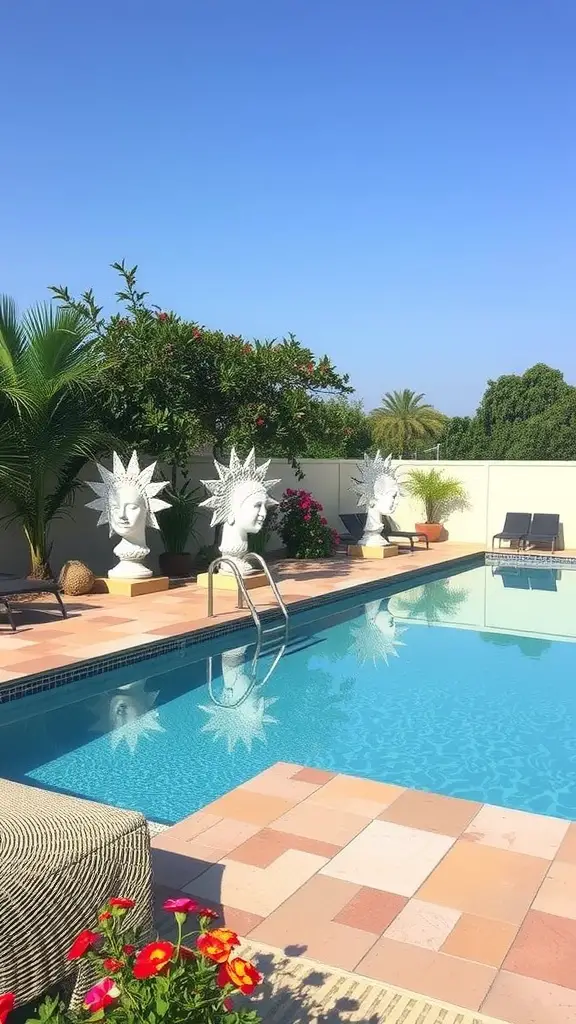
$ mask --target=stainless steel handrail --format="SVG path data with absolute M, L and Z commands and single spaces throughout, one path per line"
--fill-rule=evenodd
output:
M 261 634 L 261 622 L 257 611 L 250 597 L 238 568 L 234 561 L 230 558 L 220 556 L 212 561 L 208 569 L 208 617 L 213 617 L 213 577 L 215 569 L 222 564 L 228 565 L 231 569 L 236 581 L 238 588 L 238 607 L 242 609 L 242 597 L 246 600 L 249 609 L 251 613 L 257 629 L 259 638 Z
M 277 585 L 270 572 L 266 562 L 262 556 L 254 552 L 248 552 L 244 557 L 245 561 L 255 560 L 265 574 L 278 604 L 285 619 L 286 625 L 288 629 L 289 619 L 288 611 L 285 604 L 281 596 Z
M 217 706 L 229 710 L 233 710 L 241 706 L 256 687 L 259 690 L 264 687 L 272 675 L 285 651 L 286 645 L 284 642 L 279 648 L 270 667 L 263 680 L 259 682 L 256 675 L 257 663 L 257 656 L 253 660 L 251 668 L 252 675 L 252 679 L 250 684 L 240 698 L 235 703 L 227 703 L 216 698 L 213 691 L 213 656 L 209 656 L 207 660 L 208 674 L 208 690 L 211 701 Z

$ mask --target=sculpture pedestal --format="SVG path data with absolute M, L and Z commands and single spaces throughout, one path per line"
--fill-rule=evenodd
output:
M 152 577 L 137 579 L 128 579 L 104 577 L 96 577 L 91 593 L 106 593 L 128 597 L 133 597 L 169 590 L 169 577 Z
M 237 582 L 235 576 L 230 574 L 213 573 L 213 585 L 215 590 L 228 591 L 237 591 Z M 268 580 L 264 572 L 257 572 L 242 578 L 247 591 L 269 585 Z M 196 581 L 199 586 L 205 589 L 208 589 L 208 578 L 209 574 L 206 572 L 198 575 Z
M 363 559 L 382 559 L 398 555 L 398 546 L 394 544 L 383 546 L 373 546 L 351 545 L 347 546 L 347 555 L 352 558 Z

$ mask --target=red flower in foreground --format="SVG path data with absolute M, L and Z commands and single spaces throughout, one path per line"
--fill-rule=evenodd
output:
M 142 949 L 136 958 L 133 969 L 134 978 L 143 979 L 156 975 L 165 969 L 170 961 L 176 947 L 170 941 L 158 941 L 156 942 L 151 942 Z
M 0 995 L 0 1024 L 5 1024 L 7 1018 L 9 1014 L 14 1009 L 15 1001 L 15 996 L 11 993 L 8 993 Z
M 216 963 L 224 963 L 229 957 L 233 947 L 239 945 L 239 940 L 236 933 L 224 928 L 220 928 L 200 935 L 197 939 L 196 945 L 200 952 L 209 959 Z
M 136 948 L 135 946 L 130 944 L 127 944 L 122 946 L 122 950 L 126 955 L 130 955 L 134 953 Z
M 228 984 L 232 984 L 244 994 L 251 994 L 262 979 L 262 975 L 258 972 L 252 963 L 241 958 L 234 958 L 222 964 L 218 973 L 218 984 L 223 987 Z
M 131 909 L 136 905 L 134 900 L 121 897 L 112 898 L 108 901 L 110 906 L 126 910 Z
M 111 957 L 103 960 L 103 966 L 108 973 L 114 973 L 119 970 L 123 968 L 124 963 L 116 958 Z
M 120 991 L 114 979 L 110 978 L 104 978 L 90 989 L 85 996 L 83 1004 L 83 1008 L 93 1013 L 97 1013 L 113 1003 L 120 995 Z
M 98 916 L 98 921 L 101 922 L 111 919 L 112 915 L 110 911 L 106 910 L 101 912 Z
M 168 899 L 164 902 L 163 909 L 168 912 L 188 914 L 196 910 L 198 906 L 197 902 L 193 899 L 189 898 L 177 898 L 175 899 Z
M 99 934 L 90 930 L 86 929 L 79 934 L 74 941 L 67 955 L 67 960 L 73 960 L 78 959 L 85 955 L 88 950 L 92 949 L 100 938 Z

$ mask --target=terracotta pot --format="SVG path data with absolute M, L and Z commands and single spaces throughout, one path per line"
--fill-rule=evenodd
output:
M 192 575 L 193 571 L 193 560 L 190 552 L 176 553 L 164 552 L 159 555 L 159 564 L 162 575 L 173 577 L 187 577 Z
M 414 526 L 416 531 L 426 535 L 430 543 L 438 542 L 441 538 L 443 528 L 441 524 L 435 523 L 418 523 Z

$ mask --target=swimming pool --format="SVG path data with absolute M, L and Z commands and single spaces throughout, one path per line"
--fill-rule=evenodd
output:
M 292 617 L 290 641 L 274 668 L 275 651 L 259 660 L 256 686 L 251 681 L 254 628 L 242 630 L 0 706 L 0 776 L 143 811 L 149 819 L 171 825 L 277 761 L 287 761 L 520 809 L 576 818 L 576 626 L 573 621 L 576 593 L 575 569 L 520 568 L 507 564 L 475 566 L 449 576 L 431 576 L 320 606 Z M 211 657 L 213 678 L 212 697 L 207 686 L 208 661 Z

